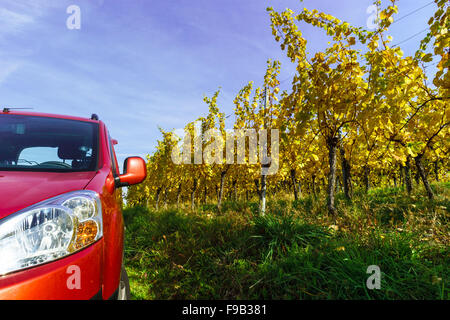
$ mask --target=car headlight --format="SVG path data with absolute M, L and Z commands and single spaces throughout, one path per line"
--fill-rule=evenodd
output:
M 98 193 L 91 191 L 84 190 L 67 193 L 44 201 L 22 210 L 0 220 L 0 275 L 52 261 L 73 253 L 93 243 L 103 236 L 102 213 L 101 204 Z

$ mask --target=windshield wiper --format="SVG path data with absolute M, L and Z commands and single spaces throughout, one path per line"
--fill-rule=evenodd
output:
M 25 162 L 31 165 L 38 165 L 40 164 L 36 161 L 29 160 L 23 159 L 18 159 L 17 164 L 18 165 L 20 161 Z

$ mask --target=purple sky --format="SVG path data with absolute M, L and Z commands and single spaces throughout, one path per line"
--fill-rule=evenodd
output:
M 326 12 L 357 26 L 366 26 L 369 15 L 366 11 L 372 0 L 307 0 L 303 2 L 290 0 L 95 0 L 0 0 L 0 106 L 33 107 L 35 111 L 89 117 L 91 113 L 97 113 L 108 126 L 112 136 L 120 142 L 115 148 L 120 162 L 129 155 L 144 155 L 152 152 L 159 135 L 158 126 L 167 129 L 182 128 L 188 122 L 207 112 L 207 106 L 202 100 L 204 95 L 211 96 L 219 86 L 223 89 L 219 99 L 219 107 L 227 114 L 232 113 L 234 96 L 247 82 L 253 80 L 258 85 L 262 82 L 268 57 L 282 61 L 281 81 L 293 75 L 293 68 L 273 38 L 266 9 L 269 5 L 280 11 L 288 7 L 297 12 L 304 7 Z M 393 24 L 392 34 L 395 43 L 403 40 L 426 28 L 428 19 L 436 9 L 432 4 Z M 301 24 L 311 53 L 324 48 L 329 40 L 321 31 Z M 74 4 L 81 8 L 81 30 L 70 30 L 66 28 L 67 7 Z M 398 18 L 428 4 L 430 0 L 400 0 Z M 406 55 L 413 54 L 425 32 L 401 45 Z M 287 80 L 282 86 L 287 89 L 290 84 Z

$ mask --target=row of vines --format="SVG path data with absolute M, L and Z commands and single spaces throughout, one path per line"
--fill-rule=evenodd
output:
M 409 194 L 413 188 L 422 184 L 424 195 L 431 199 L 435 196 L 430 181 L 448 179 L 450 136 L 450 78 L 448 71 L 450 65 L 449 4 L 447 0 L 435 0 L 436 13 L 429 19 L 429 30 L 413 56 L 405 56 L 399 46 L 392 45 L 389 29 L 398 11 L 396 0 L 390 0 L 388 4 L 374 2 L 380 9 L 378 29 L 372 32 L 352 25 L 330 15 L 306 8 L 298 13 L 288 9 L 282 12 L 268 8 L 273 36 L 292 63 L 297 67 L 291 81 L 291 90 L 280 90 L 281 62 L 269 60 L 261 88 L 250 82 L 238 92 L 234 101 L 234 129 L 269 131 L 279 129 L 279 154 L 278 167 L 277 174 L 266 175 L 262 170 L 265 164 L 248 162 L 250 153 L 245 153 L 246 164 L 231 164 L 226 161 L 225 146 L 212 139 L 201 139 L 202 150 L 208 150 L 208 146 L 215 145 L 215 156 L 220 155 L 213 164 L 203 161 L 175 164 L 171 152 L 181 139 L 174 131 L 161 130 L 162 138 L 157 142 L 156 151 L 147 157 L 148 177 L 143 184 L 130 187 L 126 197 L 128 205 L 166 206 L 187 204 L 193 209 L 201 203 L 218 203 L 219 210 L 224 198 L 246 200 L 259 196 L 263 213 L 266 196 L 289 194 L 296 199 L 307 193 L 316 196 L 321 193 L 326 195 L 328 213 L 336 214 L 335 195 L 340 189 L 349 200 L 357 189 L 366 192 L 374 186 L 403 186 Z M 218 105 L 219 89 L 213 96 L 203 98 L 209 109 L 209 113 L 186 125 L 185 132 L 192 133 L 196 123 L 200 123 L 201 133 L 214 130 L 226 140 L 226 116 Z M 310 55 L 307 51 L 307 41 L 299 27 L 303 22 L 321 29 L 331 38 L 326 50 Z M 431 65 L 437 65 L 437 71 L 431 75 L 425 71 Z

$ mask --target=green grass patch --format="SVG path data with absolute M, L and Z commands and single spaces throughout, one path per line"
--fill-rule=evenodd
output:
M 399 189 L 391 188 L 371 190 L 368 195 L 358 193 L 350 202 L 341 197 L 337 201 L 338 217 L 328 217 L 322 198 L 305 197 L 296 201 L 280 200 L 269 201 L 266 216 L 259 216 L 257 202 L 240 202 L 224 201 L 220 215 L 214 205 L 205 205 L 197 212 L 183 212 L 169 209 L 157 212 L 139 207 L 124 210 L 126 229 L 125 259 L 130 280 L 133 298 L 140 299 L 450 299 L 449 200 L 450 183 L 441 183 L 433 186 L 438 196 L 433 202 L 415 194 L 409 197 Z M 367 289 L 367 269 L 371 265 L 379 266 L 382 273 L 380 290 Z

